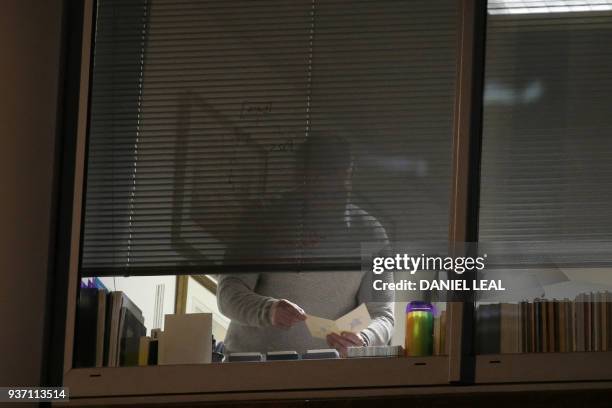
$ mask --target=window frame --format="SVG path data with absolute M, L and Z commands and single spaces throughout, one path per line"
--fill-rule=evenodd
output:
M 85 184 L 94 26 L 96 5 L 95 0 L 85 0 L 84 4 L 79 86 L 78 93 L 78 111 L 72 219 L 66 220 L 71 232 L 69 253 L 68 288 L 65 328 L 63 366 L 63 385 L 71 388 L 71 397 L 76 400 L 84 398 L 159 395 L 171 397 L 181 394 L 223 395 L 223 399 L 238 399 L 250 392 L 284 391 L 301 392 L 311 396 L 323 395 L 327 392 L 341 389 L 353 394 L 374 389 L 384 393 L 401 388 L 413 389 L 422 386 L 447 386 L 451 383 L 470 381 L 473 365 L 465 358 L 469 352 L 472 315 L 468 299 L 458 299 L 448 304 L 447 338 L 451 340 L 448 355 L 418 358 L 288 361 L 261 364 L 245 363 L 132 367 L 72 368 L 76 307 L 81 250 L 84 188 Z M 457 80 L 455 93 L 452 149 L 452 187 L 450 201 L 449 239 L 451 243 L 465 242 L 471 236 L 478 214 L 473 209 L 474 198 L 477 202 L 478 181 L 474 174 L 479 162 L 479 150 L 474 150 L 474 143 L 479 141 L 480 123 L 478 104 L 482 97 L 478 66 L 482 67 L 482 50 L 478 50 L 477 39 L 483 39 L 485 0 L 459 0 Z
M 598 381 L 603 386 L 609 387 L 609 381 L 612 381 L 612 351 L 596 351 L 582 352 L 575 351 L 571 352 L 539 352 L 508 354 L 472 354 L 470 358 L 474 371 L 473 384 L 504 384 L 557 382 L 561 383 L 578 382 Z M 479 149 L 482 145 L 483 97 L 481 97 L 480 102 L 481 113 L 480 118 L 481 125 Z M 483 56 L 482 62 L 483 78 L 482 86 L 484 90 L 484 71 L 486 67 L 486 62 Z M 479 241 L 477 225 L 473 241 Z M 507 14 L 495 14 L 494 18 L 503 18 Z M 472 324 L 474 324 L 474 305 L 472 301 Z M 479 199 L 472 210 L 478 212 Z M 596 15 L 598 11 L 588 11 L 592 15 Z M 484 39 L 486 36 L 486 25 L 483 34 Z M 479 164 L 481 161 L 481 154 L 479 150 Z M 605 15 L 609 16 L 609 11 L 605 11 Z M 486 47 L 486 38 L 482 44 Z M 480 180 L 478 190 L 480 192 Z

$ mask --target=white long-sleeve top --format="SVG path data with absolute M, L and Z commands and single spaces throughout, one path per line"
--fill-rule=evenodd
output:
M 386 345 L 392 337 L 394 322 L 392 293 L 373 292 L 372 279 L 392 280 L 392 275 L 373 276 L 368 269 L 356 271 L 308 272 L 261 272 L 219 275 L 217 297 L 219 310 L 232 320 L 225 339 L 226 351 L 231 352 L 294 350 L 301 353 L 309 349 L 328 348 L 325 340 L 312 337 L 303 321 L 288 329 L 273 328 L 270 319 L 270 308 L 276 299 L 286 299 L 302 307 L 307 314 L 334 320 L 351 311 L 362 303 L 366 304 L 372 320 L 369 326 L 361 332 L 368 345 Z M 348 206 L 343 224 L 347 228 L 325 229 L 325 237 L 309 242 L 309 257 L 334 252 L 335 248 L 348 242 L 377 243 L 386 242 L 386 234 L 378 221 L 356 206 Z M 262 243 L 259 252 L 262 257 L 269 257 L 278 248 L 272 248 L 269 255 L 265 248 L 267 244 Z M 279 213 L 279 219 L 285 217 Z

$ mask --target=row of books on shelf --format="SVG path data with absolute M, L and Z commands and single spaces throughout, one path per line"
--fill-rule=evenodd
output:
M 202 313 L 179 315 L 171 314 L 165 316 L 165 330 L 153 329 L 148 337 L 142 312 L 123 291 L 108 291 L 102 284 L 98 286 L 82 287 L 78 296 L 77 321 L 75 337 L 74 367 L 108 367 L 167 364 L 197 364 L 226 361 L 248 361 L 244 358 L 260 358 L 256 361 L 287 359 L 331 358 L 331 350 L 312 350 L 304 356 L 299 356 L 295 351 L 285 352 L 275 352 L 270 356 L 258 357 L 261 353 L 245 356 L 240 353 L 223 358 L 222 343 L 217 344 L 212 334 L 212 314 Z M 447 355 L 446 326 L 446 310 L 434 316 L 431 336 L 433 345 L 430 352 L 434 355 Z M 403 348 L 396 346 L 353 348 L 347 357 L 398 357 L 404 355 Z
M 579 294 L 574 300 L 567 299 L 557 300 L 537 299 L 532 302 L 481 304 L 476 308 L 476 350 L 477 354 L 605 351 L 612 350 L 612 293 L 608 292 Z M 77 314 L 77 328 L 75 338 L 74 367 L 130 366 L 156 364 L 158 359 L 157 334 L 153 331 L 151 337 L 147 337 L 142 311 L 121 291 L 109 292 L 105 287 L 85 287 L 80 290 Z M 446 316 L 444 312 L 434 318 L 433 335 L 433 355 L 447 354 L 447 343 L 445 338 Z M 207 338 L 210 323 L 199 323 L 187 330 L 190 332 L 202 330 L 200 338 Z M 175 336 L 163 339 L 171 346 L 170 338 L 184 339 L 179 330 Z M 204 349 L 196 353 L 208 357 L 211 349 Z M 201 349 L 200 345 L 195 343 L 194 348 Z M 171 330 L 166 336 L 173 334 L 175 330 Z
M 550 352 L 579 352 L 612 350 L 612 293 L 604 292 L 579 294 L 574 300 L 567 299 L 557 300 L 537 299 L 532 302 L 485 304 L 478 305 L 476 311 L 476 353 L 481 354 Z
M 210 363 L 216 353 L 213 353 L 212 318 L 211 313 L 202 313 L 182 315 L 169 314 L 165 316 L 164 322 L 165 330 L 153 329 L 148 337 L 141 309 L 122 291 L 109 291 L 98 279 L 90 282 L 80 288 L 78 300 L 74 349 L 74 367 L 110 367 L 167 364 L 179 364 Z
M 139 347 L 140 337 L 147 335 L 142 312 L 130 299 L 124 292 L 118 291 L 109 292 L 101 283 L 88 287 L 81 287 L 78 299 L 74 352 L 74 367 L 131 366 L 138 365 Z

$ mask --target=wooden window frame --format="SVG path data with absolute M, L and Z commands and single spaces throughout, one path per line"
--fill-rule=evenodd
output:
M 95 9 L 95 0 L 84 0 L 83 26 L 78 97 L 78 112 L 72 205 L 72 219 L 68 220 L 71 233 L 68 270 L 63 365 L 63 385 L 70 388 L 71 399 L 84 402 L 119 401 L 137 397 L 140 402 L 148 398 L 160 402 L 204 400 L 232 400 L 270 398 L 311 398 L 333 396 L 393 395 L 411 393 L 440 393 L 457 392 L 463 387 L 452 387 L 456 383 L 471 383 L 547 381 L 569 381 L 587 379 L 612 379 L 612 364 L 601 362 L 612 362 L 612 353 L 559 353 L 488 356 L 474 356 L 472 351 L 473 303 L 467 298 L 448 303 L 449 319 L 447 338 L 451 339 L 448 355 L 422 358 L 287 361 L 262 364 L 250 363 L 132 367 L 72 368 L 72 359 L 78 286 L 82 209 L 85 175 Z M 449 241 L 454 244 L 477 240 L 479 179 L 486 10 L 486 0 L 458 0 L 460 5 L 459 21 L 457 90 L 454 109 L 451 206 L 449 224 Z

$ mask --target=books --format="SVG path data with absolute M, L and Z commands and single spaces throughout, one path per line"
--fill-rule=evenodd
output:
M 76 325 L 77 329 L 75 334 L 74 367 L 92 367 L 96 366 L 96 360 L 98 353 L 99 343 L 97 339 L 99 331 L 97 322 L 98 316 L 98 304 L 99 300 L 97 288 L 81 288 L 79 294 L 77 306 Z
M 105 290 L 98 290 L 98 304 L 96 320 L 96 346 L 95 367 L 102 367 L 104 363 L 104 344 L 106 325 L 106 321 L 105 317 L 106 313 L 107 291 Z
M 118 350 L 119 356 L 119 366 L 134 366 L 138 365 L 139 344 L 140 337 L 146 335 L 146 330 L 142 313 L 124 294 L 121 311 L 119 330 L 119 346 Z
M 574 300 L 566 299 L 536 299 L 532 302 L 523 301 L 518 303 L 479 304 L 476 311 L 476 325 L 475 340 L 477 353 L 484 354 L 509 353 L 606 351 L 612 349 L 612 336 L 610 332 L 612 325 L 612 299 L 609 292 L 578 294 Z
M 149 365 L 150 346 L 151 342 L 151 338 L 147 336 L 141 336 L 139 340 L 139 344 L 138 363 L 139 366 L 145 366 Z
M 440 355 L 441 337 L 441 320 L 439 316 L 434 316 L 433 325 L 433 355 Z
M 129 366 L 138 364 L 139 338 L 146 334 L 142 312 L 123 292 L 117 291 L 108 293 L 106 288 L 93 284 L 80 288 L 77 311 L 74 362 L 75 367 Z
M 500 305 L 500 353 L 519 353 L 519 349 L 521 333 L 519 321 L 519 304 L 513 304 L 505 303 Z
M 500 337 L 501 333 L 500 318 L 500 304 L 483 304 L 478 307 L 476 313 L 476 349 L 479 354 L 495 354 L 500 352 Z
M 139 341 L 138 354 L 138 365 L 141 366 L 153 365 L 157 365 L 158 361 L 158 339 L 154 337 L 145 336 L 141 336 Z
M 433 344 L 433 355 L 444 355 L 448 354 L 447 348 L 446 337 L 446 311 L 441 311 L 439 315 L 434 316 Z
M 140 337 L 146 334 L 146 329 L 144 325 L 144 319 L 140 310 L 123 292 L 120 291 L 110 292 L 107 302 L 107 306 L 106 323 L 109 328 L 106 333 L 106 365 L 112 367 L 138 365 L 138 346 Z

